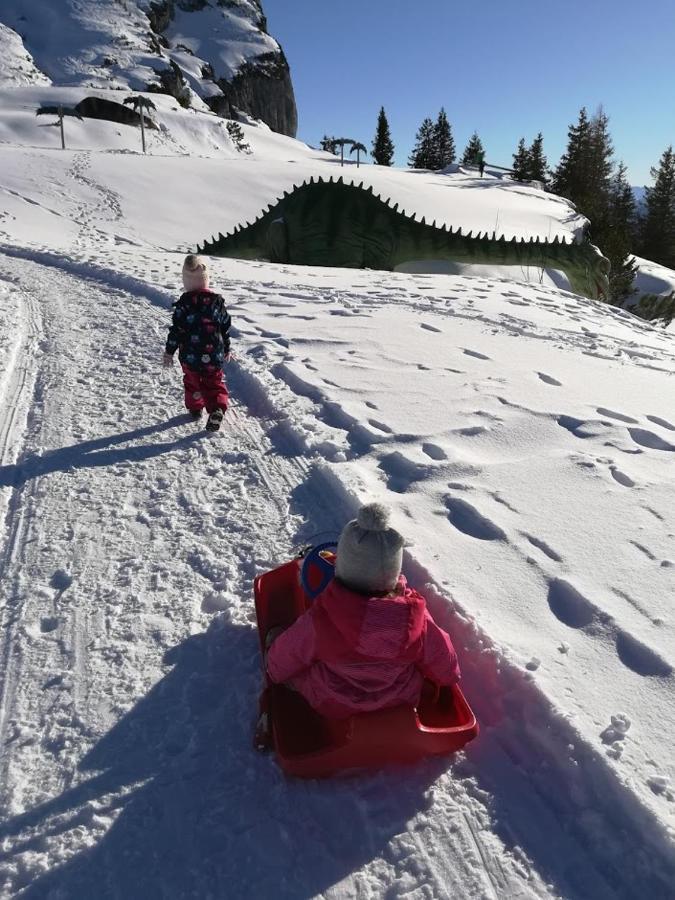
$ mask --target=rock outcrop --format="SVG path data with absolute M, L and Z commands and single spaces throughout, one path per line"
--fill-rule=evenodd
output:
M 157 91 L 173 95 L 183 106 L 207 107 L 221 115 L 234 118 L 243 114 L 263 121 L 274 131 L 295 137 L 297 129 L 297 112 L 288 63 L 281 47 L 268 33 L 261 0 L 87 0 L 1 0 L 0 23 L 6 44 L 13 50 L 10 61 L 0 59 L 0 84 L 46 83 L 137 91 Z

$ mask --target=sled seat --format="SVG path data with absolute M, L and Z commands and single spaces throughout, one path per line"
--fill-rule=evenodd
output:
M 417 707 L 403 705 L 388 709 L 357 714 L 345 719 L 329 719 L 317 713 L 299 693 L 285 686 L 269 683 L 266 689 L 273 741 L 279 763 L 286 773 L 301 777 L 324 777 L 349 769 L 413 762 L 427 756 L 442 755 L 456 751 L 478 734 L 477 721 L 458 685 L 438 689 L 427 684 Z M 264 655 L 265 634 L 275 626 L 287 627 L 307 609 L 309 601 L 300 582 L 300 560 L 293 560 L 272 571 L 257 577 L 253 585 L 261 651 Z

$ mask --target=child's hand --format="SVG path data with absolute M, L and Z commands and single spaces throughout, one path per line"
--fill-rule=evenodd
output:
M 174 362 L 174 358 L 172 354 L 167 354 L 169 353 L 164 352 L 162 358 L 162 364 L 164 368 L 173 366 Z

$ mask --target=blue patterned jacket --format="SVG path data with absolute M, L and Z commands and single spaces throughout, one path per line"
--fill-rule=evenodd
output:
M 196 370 L 213 370 L 223 367 L 226 355 L 230 352 L 230 336 L 231 318 L 225 307 L 223 296 L 208 290 L 200 289 L 184 293 L 174 306 L 172 321 L 165 348 L 165 352 L 172 355 L 179 348 L 179 361 Z

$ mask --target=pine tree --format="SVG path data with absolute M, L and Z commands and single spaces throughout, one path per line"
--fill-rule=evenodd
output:
M 543 136 L 540 131 L 537 136 L 533 141 L 528 151 L 529 164 L 528 175 L 528 180 L 539 181 L 545 184 L 548 177 L 548 163 L 543 151 Z
M 251 147 L 245 140 L 245 135 L 239 123 L 233 120 L 228 120 L 226 127 L 236 149 L 240 152 L 252 153 Z
M 610 183 L 613 164 L 613 148 L 608 129 L 608 119 L 601 107 L 593 118 L 589 120 L 585 108 L 581 108 L 577 125 L 571 125 L 568 131 L 568 145 L 553 175 L 552 190 L 565 197 L 574 203 L 579 213 L 591 220 L 587 236 L 602 249 L 604 241 L 608 238 L 610 226 Z
M 642 255 L 653 261 L 670 268 L 675 268 L 675 155 L 672 145 L 663 152 L 658 168 L 652 167 L 650 171 L 655 181 L 653 187 L 646 188 L 645 201 L 646 211 L 642 225 Z
M 434 169 L 436 162 L 436 153 L 434 135 L 434 124 L 430 117 L 426 117 L 423 121 L 416 135 L 416 142 L 409 158 L 409 166 L 413 168 L 424 169 Z
M 585 107 L 581 108 L 577 125 L 569 125 L 567 148 L 553 174 L 551 187 L 554 192 L 576 203 L 581 192 L 579 187 L 585 182 L 584 173 L 590 140 L 590 124 Z
M 389 127 L 385 112 L 383 107 L 381 107 L 378 117 L 376 133 L 372 146 L 372 155 L 377 165 L 387 166 L 391 166 L 394 153 L 394 145 L 391 139 Z
M 433 169 L 443 169 L 452 164 L 456 158 L 456 150 L 451 128 L 444 108 L 442 107 L 440 111 L 436 122 L 434 126 L 434 139 L 436 159 Z
M 484 157 L 485 152 L 481 141 L 476 131 L 474 132 L 469 141 L 464 151 L 461 163 L 467 165 L 476 165 L 481 155 Z
M 613 167 L 613 147 L 608 128 L 609 119 L 601 107 L 591 121 L 587 166 L 585 171 L 586 179 L 579 201 L 582 212 L 591 221 L 591 232 L 596 242 L 602 247 L 604 240 L 609 236 L 611 200 L 611 175 Z
M 637 264 L 631 251 L 634 246 L 636 219 L 636 205 L 633 191 L 626 177 L 626 166 L 620 162 L 617 171 L 610 182 L 609 201 L 608 226 L 603 237 L 602 252 L 611 262 L 609 302 L 615 305 L 621 305 L 625 299 L 635 292 L 633 285 L 637 268 Z
M 530 181 L 530 155 L 528 150 L 525 145 L 525 141 L 522 137 L 519 141 L 516 153 L 513 155 L 512 178 L 517 181 Z

